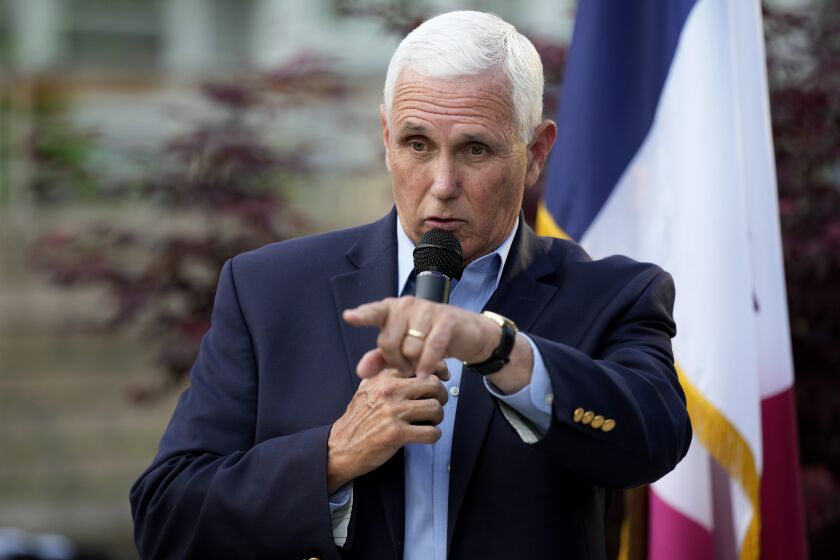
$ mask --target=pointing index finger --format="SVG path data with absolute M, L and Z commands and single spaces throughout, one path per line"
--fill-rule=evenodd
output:
M 348 323 L 354 326 L 372 326 L 381 327 L 386 323 L 390 308 L 390 302 L 387 298 L 386 300 L 363 304 L 355 308 L 345 310 L 342 315 L 344 320 Z

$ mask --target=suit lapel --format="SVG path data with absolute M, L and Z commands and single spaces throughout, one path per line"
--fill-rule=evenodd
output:
M 485 307 L 513 320 L 524 333 L 528 331 L 556 291 L 553 285 L 540 283 L 538 279 L 556 272 L 535 234 L 525 223 L 521 215 L 521 224 L 505 266 L 500 284 Z M 485 438 L 495 406 L 494 400 L 486 390 L 481 376 L 465 371 L 463 375 L 453 437 L 450 476 L 448 514 L 448 546 L 452 541 L 452 536 L 459 512 L 481 447 Z
M 357 270 L 337 275 L 332 278 L 334 296 L 347 358 L 350 379 L 354 393 L 360 382 L 354 368 L 366 351 L 375 348 L 378 332 L 377 328 L 361 328 L 348 325 L 340 316 L 344 310 L 366 303 L 396 296 L 397 272 L 397 248 L 395 236 L 396 213 L 394 209 L 388 216 L 368 227 L 347 254 L 348 259 Z M 377 470 L 375 479 L 379 488 L 388 525 L 397 557 L 401 559 L 404 534 L 404 467 L 402 450 Z
M 368 227 L 346 255 L 355 270 L 334 276 L 332 282 L 337 313 L 349 366 L 349 371 L 354 393 L 360 382 L 355 372 L 355 367 L 365 352 L 375 347 L 378 330 L 373 327 L 354 327 L 346 323 L 341 317 L 342 311 L 370 302 L 396 296 L 397 250 L 395 236 L 396 214 L 393 210 L 389 215 Z

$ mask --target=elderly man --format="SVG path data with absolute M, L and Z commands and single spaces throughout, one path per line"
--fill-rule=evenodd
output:
M 407 559 L 555 557 L 604 558 L 604 519 L 610 490 L 650 482 L 672 469 L 687 451 L 691 431 L 671 352 L 673 288 L 671 278 L 657 267 L 617 257 L 594 262 L 573 242 L 538 238 L 524 222 L 520 208 L 524 189 L 536 183 L 556 136 L 555 123 L 542 119 L 543 68 L 533 45 L 510 25 L 489 13 L 454 12 L 430 19 L 402 40 L 389 65 L 381 114 L 387 168 L 392 174 L 395 211 L 374 224 L 273 245 L 232 259 L 222 270 L 210 329 L 154 462 L 135 485 L 131 495 L 138 548 L 145 558 L 310 558 Z M 451 232 L 461 244 L 464 263 L 447 305 L 414 298 L 412 252 L 422 235 L 433 228 Z

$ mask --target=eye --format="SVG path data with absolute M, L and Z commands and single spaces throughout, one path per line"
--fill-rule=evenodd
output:
M 489 154 L 489 149 L 487 146 L 480 144 L 472 144 L 467 148 L 467 152 L 472 156 L 483 156 Z
M 426 150 L 426 145 L 424 142 L 417 140 L 412 140 L 408 142 L 408 146 L 415 152 L 422 152 Z

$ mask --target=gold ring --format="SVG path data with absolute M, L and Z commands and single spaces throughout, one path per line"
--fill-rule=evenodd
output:
M 408 329 L 407 334 L 407 336 L 410 336 L 419 339 L 420 341 L 424 341 L 426 337 L 426 334 L 418 330 L 414 329 Z

